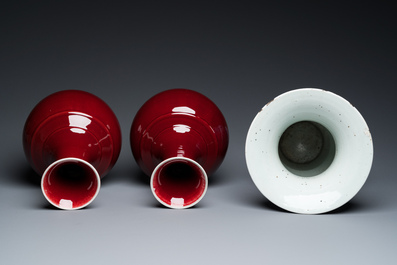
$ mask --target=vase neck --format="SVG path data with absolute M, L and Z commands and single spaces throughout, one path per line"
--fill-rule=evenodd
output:
M 31 129 L 30 139 L 25 139 L 24 145 L 27 156 L 31 159 L 31 163 L 37 173 L 41 175 L 48 166 L 50 164 L 57 160 L 68 157 L 78 158 L 86 161 L 93 165 L 101 176 L 105 175 L 114 164 L 118 156 L 120 145 L 120 140 L 115 138 L 110 132 L 109 127 L 100 120 L 92 117 L 83 113 L 64 111 L 66 112 L 55 113 L 39 124 L 37 128 Z
M 204 160 L 207 152 L 206 144 L 202 137 L 198 133 L 186 126 L 180 125 L 174 125 L 173 129 L 168 129 L 159 134 L 154 140 L 152 146 L 152 158 L 155 164 L 158 164 L 163 161 L 169 158 L 175 157 L 179 157 L 188 158 L 200 163 Z
M 89 163 L 95 167 L 99 164 L 101 156 L 101 150 L 100 145 L 95 137 L 87 131 L 79 130 L 71 128 L 66 128 L 60 130 L 53 134 L 48 138 L 44 144 L 43 149 L 43 157 L 47 165 L 48 165 L 58 160 L 71 157 L 83 160 Z

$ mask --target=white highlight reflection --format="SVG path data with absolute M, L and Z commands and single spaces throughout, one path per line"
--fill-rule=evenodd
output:
M 172 110 L 172 112 L 183 113 L 195 114 L 195 110 L 192 109 L 186 106 L 180 106 L 178 107 L 174 107 Z
M 191 127 L 186 125 L 181 124 L 177 124 L 173 126 L 173 130 L 178 133 L 183 133 L 190 132 Z
M 69 115 L 69 126 L 72 127 L 76 127 L 84 129 L 87 129 L 87 126 L 91 124 L 91 119 L 90 119 L 87 117 L 79 115 Z
M 75 133 L 83 134 L 86 132 L 82 129 L 78 128 L 70 128 L 71 131 Z

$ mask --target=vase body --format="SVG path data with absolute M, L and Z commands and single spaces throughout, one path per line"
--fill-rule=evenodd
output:
M 121 147 L 121 133 L 118 121 L 114 113 L 106 103 L 94 95 L 87 92 L 76 90 L 65 90 L 50 95 L 39 102 L 31 112 L 26 121 L 23 133 L 23 144 L 26 157 L 35 171 L 42 176 L 41 187 L 44 195 L 49 202 L 60 209 L 77 209 L 85 207 L 94 200 L 100 189 L 100 178 L 107 174 L 117 161 Z
M 249 172 L 255 184 L 265 197 L 278 206 L 292 212 L 306 214 L 316 214 L 331 211 L 345 204 L 360 190 L 367 178 L 371 168 L 373 156 L 373 148 L 372 139 L 368 126 L 359 112 L 347 101 L 334 93 L 318 89 L 308 88 L 289 91 L 279 96 L 265 105 L 252 122 L 247 135 L 246 144 L 246 160 Z
M 207 176 L 212 174 L 222 162 L 226 153 L 228 145 L 228 130 L 226 122 L 220 110 L 212 101 L 200 93 L 186 89 L 170 89 L 162 92 L 152 97 L 140 108 L 133 121 L 130 134 L 131 148 L 136 161 L 144 173 L 151 177 L 151 188 L 154 195 L 163 205 L 173 208 L 186 208 L 195 205 L 204 195 L 208 185 Z

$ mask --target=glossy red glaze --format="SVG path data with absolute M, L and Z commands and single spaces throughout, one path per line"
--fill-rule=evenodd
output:
M 163 204 L 167 206 L 171 206 L 173 208 L 185 208 L 195 204 L 204 196 L 207 188 L 207 176 L 203 168 L 199 164 L 192 160 L 184 158 L 177 157 L 165 160 L 157 166 L 153 173 L 151 180 L 151 187 L 156 198 Z
M 208 175 L 212 174 L 219 166 L 222 162 L 226 153 L 228 145 L 228 130 L 226 122 L 221 112 L 215 104 L 209 99 L 200 93 L 186 89 L 171 89 L 160 93 L 149 99 L 140 109 L 136 115 L 132 124 L 130 136 L 131 148 L 135 159 L 140 167 L 147 175 L 151 175 L 153 171 L 159 163 L 167 159 L 175 157 L 182 157 L 191 159 L 199 164 Z M 198 170 L 193 168 L 191 172 L 195 172 Z M 167 195 L 173 191 L 166 191 Z M 169 206 L 168 199 L 165 204 Z M 190 199 L 185 198 L 185 201 L 190 201 Z M 160 198 L 163 196 L 156 194 Z
M 65 164 L 75 164 L 66 167 L 79 167 L 95 182 L 95 175 L 102 177 L 113 167 L 119 155 L 121 147 L 121 133 L 118 121 L 110 107 L 102 100 L 94 95 L 87 92 L 76 90 L 65 90 L 50 95 L 39 102 L 31 112 L 26 121 L 23 133 L 23 144 L 26 157 L 36 172 L 41 175 L 53 162 L 66 158 L 72 158 L 77 159 L 64 162 L 61 168 L 65 168 Z M 75 194 L 75 201 L 72 206 L 85 204 L 82 199 L 86 195 L 76 195 L 79 181 L 74 181 L 76 185 L 66 185 L 62 188 L 60 175 L 58 181 L 53 174 L 50 178 L 53 185 L 47 185 L 47 179 L 42 184 L 43 193 L 60 194 L 62 190 L 67 194 Z M 49 201 L 56 206 L 63 208 L 57 201 Z M 91 168 L 78 160 L 84 161 L 90 164 Z M 45 196 L 50 200 L 57 196 Z M 65 170 L 57 170 L 53 172 L 61 172 Z M 94 187 L 100 183 L 93 183 Z M 55 162 L 54 167 L 58 168 Z M 43 175 L 43 178 L 49 177 Z M 50 188 L 55 190 L 49 191 Z M 86 173 L 90 171 L 96 172 Z M 73 186 L 77 189 L 72 189 Z

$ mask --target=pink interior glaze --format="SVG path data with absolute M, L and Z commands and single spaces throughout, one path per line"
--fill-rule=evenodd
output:
M 190 159 L 177 157 L 168 159 L 159 164 L 153 172 L 151 180 L 151 186 L 153 193 L 158 200 L 160 202 L 164 205 L 171 208 L 185 208 L 193 206 L 202 199 L 207 189 L 207 175 L 203 168 L 196 162 Z
M 100 189 L 100 178 L 95 168 L 88 163 L 80 159 L 72 158 L 64 158 L 53 163 L 47 168 L 42 177 L 42 190 L 44 195 L 49 202 L 55 206 L 62 209 L 78 209 L 86 206 L 94 200 Z

